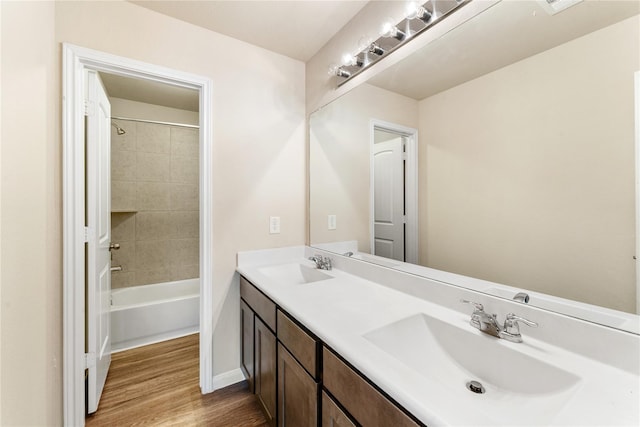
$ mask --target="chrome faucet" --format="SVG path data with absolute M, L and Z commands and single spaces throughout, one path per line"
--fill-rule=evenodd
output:
M 502 328 L 498 323 L 496 314 L 489 314 L 485 312 L 482 304 L 462 299 L 461 302 L 470 304 L 474 307 L 474 311 L 471 316 L 470 325 L 487 334 L 513 342 L 518 343 L 523 342 L 519 327 L 519 322 L 531 327 L 535 327 L 539 326 L 536 322 L 523 318 L 512 313 L 507 314 Z
M 524 318 L 518 316 L 513 313 L 508 313 L 505 320 L 503 329 L 500 333 L 500 337 L 509 341 L 519 343 L 523 341 L 519 328 L 519 321 L 530 327 L 536 327 L 539 325 L 537 323 Z
M 331 258 L 327 257 L 323 257 L 322 255 L 318 254 L 315 255 L 309 258 L 309 260 L 314 261 L 316 265 L 316 268 L 324 270 L 331 270 L 332 268 L 332 263 Z
M 513 298 L 515 301 L 523 303 L 528 303 L 530 298 L 528 294 L 523 292 L 518 292 Z
M 461 302 L 470 304 L 474 307 L 474 311 L 471 316 L 470 324 L 481 331 L 493 336 L 498 337 L 501 329 L 497 322 L 497 318 L 496 314 L 490 315 L 484 311 L 484 308 L 482 304 L 462 299 Z

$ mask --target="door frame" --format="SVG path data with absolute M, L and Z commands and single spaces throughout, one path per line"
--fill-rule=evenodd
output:
M 635 118 L 635 141 L 634 145 L 635 151 L 635 176 L 636 184 L 635 188 L 636 204 L 636 240 L 635 245 L 636 249 L 634 259 L 634 264 L 636 268 L 636 314 L 640 314 L 640 263 L 637 258 L 640 258 L 640 71 L 636 71 L 633 76 L 634 84 L 634 96 Z
M 374 190 L 373 186 L 374 178 L 374 160 L 373 151 L 375 140 L 374 134 L 376 129 L 398 134 L 406 138 L 405 181 L 404 195 L 406 220 L 405 225 L 405 262 L 417 264 L 419 259 L 418 254 L 418 130 L 408 127 L 377 119 L 370 119 L 370 133 L 369 153 L 370 162 L 369 215 L 370 253 L 374 254 L 374 238 L 375 234 L 374 227 Z
M 63 42 L 62 98 L 63 194 L 63 423 L 69 426 L 83 426 L 85 419 L 85 388 L 84 384 L 85 358 L 85 201 L 84 97 L 85 88 L 84 73 L 86 69 L 104 72 L 199 90 L 199 103 L 200 205 L 200 367 L 199 382 L 202 394 L 214 391 L 213 372 L 213 215 L 213 147 L 212 112 L 212 81 L 205 77 L 179 71 L 70 44 Z

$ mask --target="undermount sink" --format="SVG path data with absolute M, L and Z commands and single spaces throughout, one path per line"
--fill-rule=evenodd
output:
M 532 424 L 544 424 L 551 420 L 571 396 L 581 379 L 572 373 L 515 350 L 509 347 L 526 344 L 510 343 L 479 332 L 466 323 L 457 325 L 420 313 L 379 328 L 364 335 L 366 339 L 413 370 L 447 388 L 463 401 L 480 402 L 482 410 L 500 413 L 501 421 L 522 423 L 522 407 L 527 407 L 527 418 L 535 414 L 531 420 Z M 482 384 L 484 394 L 479 394 L 476 385 L 468 386 L 472 380 Z
M 285 264 L 260 268 L 258 271 L 262 274 L 279 283 L 291 285 L 304 284 L 316 282 L 334 278 L 330 275 L 325 273 L 318 269 L 299 263 L 291 263 Z

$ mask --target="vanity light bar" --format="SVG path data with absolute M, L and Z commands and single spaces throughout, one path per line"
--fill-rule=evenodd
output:
M 415 2 L 408 5 L 406 17 L 394 26 L 392 19 L 387 19 L 383 24 L 380 37 L 364 46 L 359 46 L 359 52 L 353 55 L 345 53 L 341 65 L 332 64 L 329 68 L 329 75 L 338 78 L 337 86 L 339 87 L 378 61 L 440 21 L 453 12 L 473 0 L 458 0 L 451 2 L 442 2 L 431 0 L 421 4 Z M 349 58 L 348 62 L 345 58 Z

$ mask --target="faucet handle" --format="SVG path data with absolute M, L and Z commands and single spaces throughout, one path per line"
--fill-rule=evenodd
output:
M 503 329 L 500 333 L 499 337 L 507 340 L 513 342 L 519 343 L 523 341 L 521 336 L 519 327 L 519 323 L 523 323 L 528 326 L 533 327 L 537 327 L 539 323 L 518 316 L 513 313 L 508 313 L 506 316 Z
M 460 302 L 472 305 L 475 309 L 475 311 L 484 311 L 484 308 L 482 304 L 480 303 L 475 302 L 463 299 L 461 299 Z
M 537 327 L 538 323 L 519 316 L 513 313 L 509 313 L 506 315 L 505 322 L 505 330 L 509 327 L 517 326 L 517 322 L 520 322 L 528 326 L 533 327 Z

